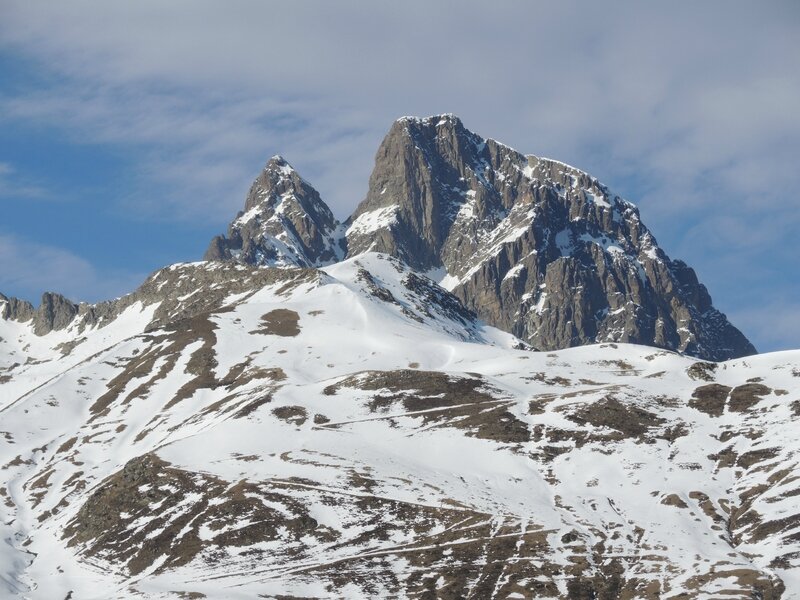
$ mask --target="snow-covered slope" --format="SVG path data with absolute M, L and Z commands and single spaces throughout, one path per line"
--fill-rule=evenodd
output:
M 713 364 L 644 346 L 605 344 L 547 353 L 530 352 L 517 338 L 482 323 L 445 290 L 390 257 L 369 252 L 321 269 L 264 269 L 214 262 L 177 265 L 155 273 L 134 295 L 84 311 L 65 328 L 36 336 L 32 321 L 0 320 L 0 596 L 37 599 L 208 598 L 800 598 L 800 479 L 796 475 L 798 440 L 794 423 L 800 413 L 800 352 L 770 354 Z

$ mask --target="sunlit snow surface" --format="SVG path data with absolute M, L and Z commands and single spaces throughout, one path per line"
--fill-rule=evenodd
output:
M 159 305 L 135 302 L 110 324 L 79 332 L 74 328 L 37 338 L 28 325 L 0 320 L 0 523 L 0 598 L 179 598 L 195 592 L 212 598 L 295 597 L 353 598 L 434 596 L 493 598 L 567 597 L 575 583 L 618 570 L 640 598 L 749 598 L 753 590 L 785 587 L 783 598 L 800 598 L 800 511 L 796 421 L 800 406 L 800 352 L 782 352 L 700 367 L 695 359 L 636 345 L 596 345 L 549 353 L 518 350 L 519 340 L 455 312 L 432 288 L 409 284 L 409 273 L 392 259 L 371 253 L 325 268 L 316 278 L 300 270 L 294 286 L 285 281 L 235 294 L 199 315 L 187 310 L 177 328 L 148 328 Z M 122 533 L 103 544 L 81 535 L 94 494 L 126 482 L 118 473 L 128 462 L 150 453 L 165 464 L 165 478 L 133 489 L 146 504 L 117 510 L 108 521 Z M 718 402 L 692 399 L 698 388 L 714 384 Z M 180 278 L 209 267 L 199 263 L 177 268 Z M 61 343 L 86 338 L 67 354 Z M 144 547 L 158 548 L 164 555 L 144 556 Z

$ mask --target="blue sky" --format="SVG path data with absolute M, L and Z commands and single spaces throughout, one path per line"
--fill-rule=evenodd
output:
M 645 222 L 671 257 L 685 259 L 708 287 L 716 304 L 762 351 L 800 347 L 800 252 L 796 234 L 800 221 L 800 2 L 642 2 L 414 1 L 400 3 L 228 1 L 52 2 L 0 1 L 0 292 L 36 300 L 43 290 L 57 290 L 77 300 L 95 301 L 129 292 L 152 271 L 171 262 L 199 259 L 212 235 L 222 231 L 243 202 L 249 184 L 270 155 L 281 153 L 314 185 L 339 217 L 346 217 L 365 194 L 374 153 L 393 120 L 401 115 L 458 114 L 468 128 L 525 152 L 556 158 L 587 170 L 640 208 Z

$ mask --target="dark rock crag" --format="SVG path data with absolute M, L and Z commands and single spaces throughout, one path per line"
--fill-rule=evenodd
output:
M 21 322 L 27 322 L 32 320 L 33 330 L 37 335 L 45 335 L 52 331 L 66 329 L 78 314 L 81 306 L 56 293 L 47 292 L 42 295 L 41 302 L 38 308 L 34 308 L 30 302 L 14 298 L 10 298 L 0 294 L 0 317 L 6 320 L 11 320 Z

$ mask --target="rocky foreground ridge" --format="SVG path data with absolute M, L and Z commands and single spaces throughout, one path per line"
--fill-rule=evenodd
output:
M 620 198 L 591 175 L 558 161 L 520 153 L 500 143 L 471 133 L 453 114 L 426 118 L 402 118 L 394 123 L 377 152 L 366 198 L 344 224 L 338 224 L 315 190 L 280 157 L 272 158 L 251 188 L 244 210 L 230 225 L 227 236 L 214 238 L 205 257 L 210 260 L 231 260 L 250 265 L 323 266 L 370 250 L 390 254 L 440 283 L 489 324 L 512 333 L 542 351 L 600 342 L 630 342 L 674 350 L 709 360 L 724 360 L 756 353 L 751 343 L 713 306 L 707 290 L 686 263 L 668 258 L 641 220 L 636 206 Z

